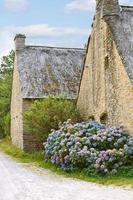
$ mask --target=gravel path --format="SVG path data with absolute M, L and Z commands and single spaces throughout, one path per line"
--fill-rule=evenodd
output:
M 101 186 L 96 184 L 88 183 L 83 181 L 75 180 L 56 175 L 46 170 L 42 170 L 34 167 L 29 167 L 29 165 L 24 165 L 16 162 L 12 160 L 7 156 L 0 152 L 0 200 L 133 200 L 133 189 L 126 188 L 114 187 Z

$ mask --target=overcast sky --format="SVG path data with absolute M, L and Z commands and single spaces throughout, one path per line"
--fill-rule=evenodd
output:
M 33 44 L 54 46 L 73 47 L 83 47 L 87 41 L 91 27 L 92 19 L 94 14 L 95 8 L 95 0 L 0 0 L 0 57 L 7 54 L 10 50 L 14 48 L 14 43 L 13 41 L 15 34 L 19 33 L 26 34 L 27 38 L 27 44 Z M 120 4 L 133 5 L 133 0 L 120 0 Z

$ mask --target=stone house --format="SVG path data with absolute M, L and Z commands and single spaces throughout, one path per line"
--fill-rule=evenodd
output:
M 82 115 L 86 119 L 94 119 L 100 122 L 104 123 L 108 125 L 124 125 L 133 135 L 133 7 L 129 6 L 120 6 L 118 0 L 96 0 L 96 12 L 92 26 L 92 30 L 88 42 L 86 56 L 82 73 L 82 76 L 77 103 L 77 105 Z
M 35 99 L 45 98 L 50 95 L 57 97 L 64 94 L 66 98 L 71 99 L 76 99 L 78 94 L 78 89 L 80 82 L 81 73 L 82 71 L 83 61 L 85 54 L 85 50 L 76 48 L 63 48 L 40 46 L 25 46 L 25 35 L 18 34 L 15 38 L 15 58 L 13 74 L 12 90 L 11 107 L 11 133 L 12 143 L 17 146 L 26 151 L 31 151 L 38 148 L 38 143 L 35 138 L 31 135 L 26 133 L 23 122 L 23 112 L 27 110 Z

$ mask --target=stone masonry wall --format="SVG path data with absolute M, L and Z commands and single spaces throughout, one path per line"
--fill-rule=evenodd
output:
M 118 108 L 116 114 L 117 119 L 119 125 L 120 124 L 121 124 L 127 128 L 131 135 L 133 135 L 133 85 L 132 85 L 130 80 L 128 76 L 124 66 L 122 62 L 122 60 L 118 53 L 116 46 L 114 44 L 114 48 L 115 62 L 117 63 L 116 68 L 118 65 L 117 72 L 116 76 L 118 77 L 118 81 L 117 88 L 118 92 L 117 96 L 118 102 Z M 116 102 L 117 104 L 117 101 Z
M 129 130 L 132 135 L 133 133 L 133 87 L 128 76 L 124 66 L 122 62 L 122 58 L 120 57 L 115 43 L 112 38 L 113 38 L 109 28 L 103 18 L 102 20 L 99 11 L 96 16 L 94 23 L 88 50 L 81 83 L 77 105 L 82 115 L 86 119 L 93 118 L 98 121 L 104 122 L 108 125 L 124 125 Z
M 104 43 L 104 39 L 106 31 L 106 26 L 103 20 L 101 20 L 101 13 L 98 13 L 98 15 L 95 20 L 93 25 L 93 29 L 91 35 L 87 54 L 81 83 L 79 94 L 78 98 L 77 105 L 82 115 L 85 119 L 92 118 L 95 116 L 95 120 L 99 121 L 100 115 L 105 112 L 106 112 L 105 97 L 105 75 L 104 70 L 105 72 L 104 65 L 104 60 L 106 52 L 105 53 Z
M 11 107 L 11 133 L 12 143 L 17 146 L 23 149 L 23 128 L 22 111 L 22 100 L 20 86 L 19 75 L 17 65 L 17 56 L 15 56 L 14 70 L 13 75 L 12 90 Z

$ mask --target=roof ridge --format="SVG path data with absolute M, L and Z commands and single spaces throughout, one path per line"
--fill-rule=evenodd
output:
M 129 8 L 133 9 L 133 6 L 120 5 L 121 8 L 126 8 L 129 9 L 127 8 L 131 9 Z
M 41 45 L 43 46 L 39 45 L 27 45 L 24 47 L 31 48 L 42 48 L 55 49 L 62 49 L 66 50 L 64 49 L 68 50 L 66 49 L 70 50 L 68 49 L 73 50 L 87 50 L 84 48 L 80 48 L 76 47 L 78 48 L 74 47 L 73 48 L 71 47 L 63 47 L 49 46 L 45 46 Z
M 122 7 L 133 7 L 133 6 L 129 5 L 119 5 Z

